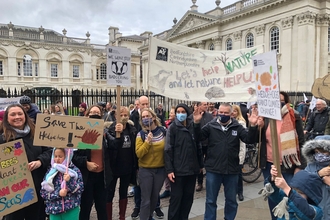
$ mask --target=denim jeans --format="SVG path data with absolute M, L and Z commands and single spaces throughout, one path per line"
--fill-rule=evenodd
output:
M 204 220 L 215 220 L 217 219 L 216 215 L 217 211 L 217 200 L 218 194 L 222 184 L 224 185 L 225 205 L 224 212 L 224 216 L 226 220 L 234 220 L 236 216 L 237 212 L 238 204 L 236 199 L 238 179 L 238 174 L 220 174 L 207 171 L 206 174 L 206 198 L 205 211 Z

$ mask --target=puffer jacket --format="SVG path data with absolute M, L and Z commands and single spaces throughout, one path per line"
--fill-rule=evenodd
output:
M 76 180 L 71 177 L 69 182 L 66 183 L 66 185 L 68 192 L 65 197 L 61 197 L 59 194 L 63 177 L 63 174 L 59 172 L 56 175 L 53 180 L 54 187 L 54 191 L 51 193 L 42 188 L 40 192 L 41 196 L 45 201 L 46 207 L 46 213 L 49 214 L 54 214 L 54 215 L 62 213 L 80 206 L 81 197 L 82 191 L 83 193 L 84 186 L 81 173 L 79 169 L 71 163 L 69 167 L 73 170 L 78 174 L 78 178 Z M 47 175 L 49 171 L 45 174 Z

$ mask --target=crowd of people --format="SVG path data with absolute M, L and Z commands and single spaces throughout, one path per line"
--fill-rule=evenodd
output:
M 235 219 L 238 208 L 238 201 L 243 201 L 242 165 L 245 157 L 246 145 L 258 143 L 260 151 L 259 163 L 266 185 L 260 192 L 268 201 L 271 219 L 323 219 L 330 218 L 328 210 L 328 188 L 330 184 L 330 131 L 329 110 L 325 101 L 320 99 L 316 103 L 316 110 L 311 112 L 305 127 L 301 116 L 290 104 L 289 96 L 284 92 L 280 92 L 281 110 L 282 120 L 276 121 L 280 167 L 275 167 L 272 155 L 273 148 L 269 120 L 258 115 L 258 109 L 255 103 L 248 108 L 244 102 L 237 105 L 222 103 L 216 109 L 214 103 L 197 102 L 189 106 L 183 103 L 171 107 L 166 121 L 166 114 L 161 103 L 153 110 L 150 105 L 148 97 L 142 96 L 129 106 L 117 106 L 109 102 L 99 102 L 88 107 L 86 103 L 80 103 L 78 116 L 104 120 L 104 132 L 102 148 L 98 150 L 88 149 L 72 151 L 68 149 L 34 146 L 33 139 L 37 114 L 41 113 L 29 97 L 23 96 L 19 104 L 9 105 L 0 115 L 2 119 L 0 125 L 0 143 L 4 143 L 17 139 L 23 139 L 28 159 L 28 168 L 31 172 L 38 198 L 38 202 L 5 216 L 4 220 L 43 220 L 47 218 L 54 220 L 60 219 L 85 220 L 90 219 L 91 208 L 94 204 L 98 220 L 125 219 L 127 209 L 129 185 L 133 185 L 133 192 L 135 206 L 131 218 L 145 220 L 165 217 L 160 207 L 160 199 L 169 197 L 168 220 L 187 220 L 194 200 L 194 192 L 203 190 L 204 178 L 206 183 L 205 220 L 217 220 L 217 200 L 220 189 L 223 184 L 225 200 L 224 219 Z M 66 110 L 60 101 L 51 110 L 43 111 L 44 114 L 67 115 Z M 113 213 L 114 197 L 119 179 L 119 213 Z M 305 133 L 312 133 L 316 139 L 305 142 Z M 164 185 L 165 191 L 160 192 Z M 281 170 L 280 176 L 277 169 Z

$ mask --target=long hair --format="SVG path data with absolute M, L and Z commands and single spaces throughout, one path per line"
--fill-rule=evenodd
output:
M 0 125 L 0 133 L 2 133 L 4 137 L 4 139 L 7 142 L 16 138 L 16 132 L 10 124 L 9 125 L 8 118 L 8 114 L 10 109 L 14 107 L 18 107 L 22 110 L 24 114 L 25 120 L 24 126 L 28 125 L 30 128 L 30 138 L 33 138 L 34 136 L 35 130 L 35 126 L 33 122 L 29 117 L 27 113 L 22 106 L 23 105 L 17 104 L 10 104 L 6 109 L 2 123 Z
M 96 105 L 92 105 L 86 110 L 85 115 L 85 117 L 89 117 L 89 114 L 91 110 L 93 107 L 97 107 L 100 111 L 101 115 L 101 119 L 103 116 L 103 111 L 101 107 L 102 106 Z
M 237 111 L 237 115 L 236 120 L 240 121 L 244 121 L 246 124 L 246 122 L 242 114 L 240 107 L 237 105 L 232 105 L 233 112 L 235 109 Z
M 150 114 L 151 114 L 153 118 L 155 118 L 154 122 L 157 127 L 162 126 L 160 121 L 155 112 L 152 110 L 148 108 L 144 108 L 143 110 L 142 108 L 139 116 L 139 121 L 142 128 L 142 130 L 146 131 L 147 129 L 147 127 L 143 125 L 142 120 L 142 114 L 144 111 L 148 111 L 149 113 Z
M 59 107 L 60 111 L 62 115 L 65 115 L 65 112 L 63 107 L 61 103 L 58 103 L 54 106 L 57 107 L 55 106 Z M 53 112 L 56 114 L 57 114 L 57 112 Z

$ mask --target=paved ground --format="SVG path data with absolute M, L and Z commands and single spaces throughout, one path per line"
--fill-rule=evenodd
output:
M 263 180 L 261 176 L 255 183 L 250 184 L 244 183 L 244 195 L 245 199 L 243 202 L 239 202 L 239 206 L 238 211 L 236 218 L 238 220 L 253 220 L 270 219 L 269 210 L 267 202 L 264 201 L 257 192 L 263 187 Z M 196 220 L 200 220 L 204 219 L 205 201 L 205 184 L 204 189 L 200 192 L 195 192 L 194 201 L 192 209 L 190 214 L 189 219 Z M 222 190 L 220 191 L 217 203 L 218 204 L 217 219 L 223 219 L 224 197 Z M 134 207 L 134 199 L 129 197 L 129 200 L 126 215 L 126 220 L 130 220 L 132 218 L 130 216 Z M 167 219 L 167 214 L 169 203 L 169 198 L 161 199 L 161 206 L 163 211 L 165 215 L 164 219 Z M 119 213 L 118 204 L 118 196 L 117 193 L 114 200 L 113 211 L 113 220 L 118 219 L 118 211 Z M 91 215 L 91 220 L 97 220 L 96 214 L 94 208 Z

